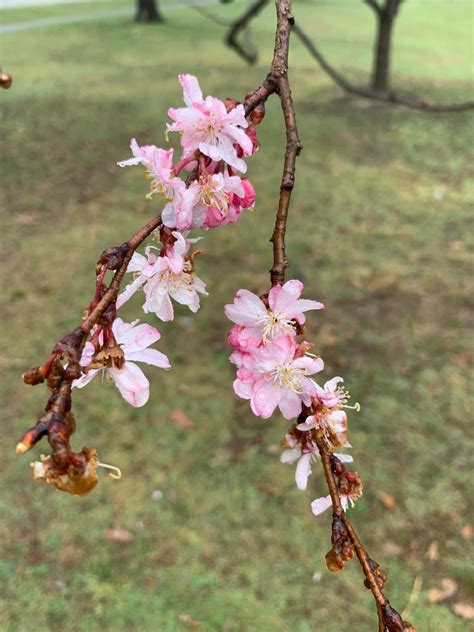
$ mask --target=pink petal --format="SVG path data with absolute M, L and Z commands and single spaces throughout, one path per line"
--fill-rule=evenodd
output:
M 298 447 L 291 448 L 285 449 L 282 453 L 280 457 L 280 462 L 285 464 L 288 463 L 292 463 L 301 457 L 301 449 L 302 448 Z
M 132 353 L 128 353 L 126 357 L 128 361 L 139 362 L 143 362 L 150 365 L 165 369 L 170 369 L 171 367 L 169 360 L 167 356 L 161 352 L 155 349 L 146 349 L 138 351 Z
M 285 313 L 286 307 L 294 301 L 298 299 L 304 287 L 303 282 L 296 280 L 291 280 L 282 285 L 284 286 L 277 285 L 272 288 L 269 293 L 269 304 L 272 311 L 280 311 Z
M 298 368 L 304 369 L 306 375 L 311 375 L 315 373 L 319 372 L 324 369 L 324 361 L 320 358 L 312 358 L 308 356 L 303 356 L 298 358 L 292 363 L 293 367 Z
M 233 383 L 233 387 L 234 391 L 240 398 L 248 400 L 251 399 L 253 391 L 253 383 L 249 382 L 245 382 L 237 378 Z
M 116 303 L 116 308 L 118 309 L 134 295 L 142 286 L 146 279 L 143 277 L 137 277 L 133 282 L 127 285 L 122 293 L 118 297 Z
M 307 486 L 307 482 L 308 478 L 311 473 L 311 465 L 312 453 L 307 453 L 302 455 L 298 462 L 295 473 L 295 479 L 297 486 L 301 490 L 305 490 Z
M 296 426 L 298 430 L 304 431 L 308 431 L 316 427 L 316 420 L 317 420 L 316 416 L 309 416 L 304 423 L 299 424 Z
M 72 382 L 72 388 L 82 388 L 86 386 L 102 369 L 92 369 L 77 379 Z
M 324 384 L 324 390 L 332 392 L 336 391 L 338 384 L 343 383 L 344 379 L 343 378 L 339 376 L 335 376 Z
M 292 419 L 296 417 L 301 413 L 302 407 L 302 402 L 299 395 L 291 390 L 285 389 L 280 399 L 279 406 L 281 412 L 284 418 L 288 420 Z
M 265 419 L 269 418 L 273 413 L 280 400 L 280 388 L 272 383 L 262 380 L 255 385 L 253 395 L 251 401 L 251 406 L 253 413 Z
M 148 265 L 148 260 L 144 256 L 137 252 L 136 251 L 133 255 L 127 268 L 127 273 L 142 272 L 143 268 Z
M 192 75 L 188 74 L 180 74 L 178 77 L 181 85 L 183 89 L 183 97 L 185 104 L 190 108 L 194 103 L 203 101 L 203 95 L 196 77 Z
M 255 326 L 258 320 L 267 315 L 267 310 L 261 299 L 255 294 L 247 290 L 241 289 L 237 293 L 233 304 L 225 305 L 224 310 L 227 317 L 231 321 L 244 326 Z
M 134 407 L 141 407 L 146 404 L 149 398 L 149 383 L 146 377 L 140 368 L 132 362 L 126 361 L 122 369 L 109 368 L 108 372 L 114 381 L 123 398 Z
M 313 514 L 317 516 L 324 512 L 327 509 L 332 506 L 332 501 L 330 495 L 318 498 L 311 503 L 311 507 Z
M 122 344 L 124 352 L 126 356 L 130 353 L 144 349 L 160 339 L 161 336 L 158 330 L 154 327 L 145 323 L 139 325 L 135 322 L 135 326 L 127 330 L 124 330 L 119 323 L 120 319 L 116 319 L 112 327 L 114 333 L 119 343 Z

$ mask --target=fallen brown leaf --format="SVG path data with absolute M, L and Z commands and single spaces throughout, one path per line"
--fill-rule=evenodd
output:
M 191 420 L 189 418 L 183 410 L 179 409 L 174 409 L 170 415 L 172 420 L 177 427 L 184 429 L 190 429 L 194 427 L 194 422 Z
M 442 585 L 438 588 L 433 588 L 428 591 L 428 601 L 433 604 L 440 602 L 447 599 L 451 597 L 456 593 L 457 589 L 457 585 L 455 581 L 449 578 L 443 578 L 440 583 Z
M 265 447 L 265 452 L 271 455 L 275 455 L 280 453 L 282 448 L 279 444 L 270 444 Z
M 467 523 L 462 527 L 461 532 L 461 534 L 462 538 L 467 540 L 471 538 L 473 532 L 472 525 L 468 523 Z
M 440 557 L 439 552 L 439 547 L 438 542 L 433 542 L 429 545 L 426 556 L 430 561 L 438 561 Z
M 389 555 L 398 556 L 402 554 L 403 552 L 403 548 L 399 545 L 392 541 L 386 541 L 383 545 L 383 549 L 385 554 Z
M 17 215 L 17 222 L 23 225 L 32 225 L 36 223 L 37 223 L 37 218 L 35 215 L 31 214 L 21 214 Z
M 131 542 L 134 538 L 134 535 L 130 532 L 124 529 L 118 528 L 114 528 L 107 530 L 105 537 L 108 540 L 116 542 L 125 543 Z
M 386 508 L 390 510 L 394 508 L 396 504 L 395 498 L 390 494 L 382 490 L 380 490 L 376 493 L 378 498 L 385 507 Z
M 464 602 L 459 602 L 453 605 L 453 609 L 454 613 L 463 618 L 470 620 L 474 620 L 474 606 L 468 603 Z
M 196 629 L 200 627 L 201 627 L 201 623 L 197 620 L 193 618 L 188 614 L 187 613 L 183 613 L 179 615 L 179 620 L 186 625 L 191 628 Z

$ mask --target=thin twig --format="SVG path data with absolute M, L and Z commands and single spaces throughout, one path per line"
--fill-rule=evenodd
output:
M 225 39 L 226 43 L 232 48 L 244 59 L 250 64 L 254 64 L 257 60 L 258 56 L 258 52 L 256 50 L 252 51 L 248 51 L 238 40 L 240 32 L 247 28 L 250 21 L 265 7 L 269 0 L 256 0 L 232 25 Z
M 115 270 L 113 278 L 95 306 L 89 310 L 81 325 L 58 341 L 45 365 L 27 371 L 24 375 L 25 382 L 33 384 L 42 382 L 46 377 L 53 392 L 48 401 L 44 413 L 33 427 L 26 431 L 17 445 L 17 452 L 21 454 L 35 445 L 46 434 L 53 451 L 52 458 L 57 466 L 66 469 L 71 464 L 82 469 L 87 466 L 87 459 L 84 453 L 73 453 L 68 439 L 75 429 L 75 422 L 71 420 L 71 389 L 72 383 L 80 374 L 79 358 L 91 330 L 104 316 L 111 307 L 115 310 L 114 304 L 119 292 L 121 282 L 131 259 L 138 246 L 161 224 L 161 212 L 140 229 L 131 239 L 120 246 L 104 250 L 97 265 L 100 285 L 104 275 L 104 268 Z M 63 355 L 69 364 L 65 370 L 54 363 Z M 58 378 L 50 384 L 51 377 L 47 374 L 54 368 Z

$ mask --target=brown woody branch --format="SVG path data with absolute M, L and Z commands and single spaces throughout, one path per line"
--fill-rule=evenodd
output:
M 373 9 L 375 13 L 379 14 L 382 12 L 382 8 L 381 5 L 378 4 L 377 0 L 363 0 L 365 3 Z
M 275 226 L 271 239 L 273 246 L 273 265 L 270 271 L 272 285 L 284 283 L 285 271 L 288 264 L 285 252 L 285 236 L 290 200 L 295 181 L 295 168 L 296 158 L 302 148 L 297 132 L 296 119 L 288 76 L 288 55 L 291 30 L 296 28 L 291 11 L 291 0 L 276 0 L 277 24 L 274 53 L 270 72 L 263 84 L 247 98 L 245 104 L 246 112 L 250 113 L 275 92 L 279 95 L 285 123 L 286 137 L 286 147 Z M 411 625 L 403 621 L 398 612 L 391 607 L 381 588 L 385 579 L 383 572 L 379 572 L 379 565 L 369 557 L 342 506 L 331 463 L 332 456 L 323 437 L 315 435 L 321 456 L 325 477 L 332 500 L 334 521 L 340 525 L 338 534 L 350 539 L 350 546 L 356 553 L 366 579 L 365 586 L 370 589 L 376 602 L 379 632 L 415 632 Z
M 334 472 L 333 457 L 322 434 L 317 433 L 312 435 L 317 444 L 321 459 L 325 478 L 332 501 L 333 511 L 333 532 L 342 521 L 342 537 L 348 538 L 357 556 L 365 577 L 364 585 L 371 591 L 376 603 L 378 618 L 378 626 L 379 632 L 416 632 L 414 627 L 409 623 L 404 621 L 398 612 L 392 607 L 382 591 L 386 576 L 375 561 L 370 558 L 345 511 L 342 506 Z M 341 525 L 337 531 L 341 536 Z
M 288 76 L 288 59 L 290 35 L 294 20 L 291 10 L 291 0 L 276 0 L 277 24 L 274 53 L 270 72 L 263 84 L 249 96 L 245 103 L 246 112 L 249 112 L 267 99 L 270 94 L 278 93 L 284 117 L 286 136 L 286 147 L 284 160 L 283 173 L 280 186 L 280 193 L 274 230 L 270 239 L 273 245 L 273 263 L 270 273 L 271 282 L 272 286 L 284 282 L 285 272 L 288 264 L 285 252 L 285 235 L 290 201 L 295 179 L 295 168 L 296 158 L 302 149 L 302 145 L 299 139 L 296 123 L 296 119 Z M 246 16 L 247 21 L 251 17 L 248 12 Z
M 27 370 L 23 376 L 24 382 L 33 385 L 46 381 L 52 393 L 47 403 L 44 413 L 33 427 L 26 431 L 17 445 L 17 452 L 21 454 L 33 447 L 42 437 L 47 436 L 52 449 L 51 459 L 58 473 L 67 473 L 70 466 L 82 471 L 86 470 L 90 456 L 86 448 L 79 453 L 74 453 L 71 448 L 69 439 L 75 428 L 74 418 L 71 411 L 71 387 L 73 380 L 81 376 L 80 356 L 89 334 L 94 326 L 104 320 L 111 322 L 115 317 L 115 303 L 123 277 L 135 250 L 161 223 L 161 213 L 153 218 L 134 235 L 131 239 L 120 246 L 104 250 L 97 264 L 97 277 L 100 281 L 96 290 L 100 295 L 95 303 L 93 298 L 82 324 L 69 334 L 65 336 L 55 345 L 47 362 L 44 365 Z M 108 287 L 102 286 L 102 280 L 107 270 L 115 270 L 114 275 Z M 63 367 L 61 360 L 66 362 L 67 366 Z

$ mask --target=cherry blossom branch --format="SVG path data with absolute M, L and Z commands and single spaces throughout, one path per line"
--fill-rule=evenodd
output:
M 130 240 L 119 247 L 106 249 L 102 254 L 97 266 L 103 265 L 106 269 L 117 269 L 110 284 L 99 302 L 92 311 L 86 318 L 81 326 L 81 330 L 86 334 L 90 332 L 93 326 L 97 323 L 104 312 L 117 298 L 122 280 L 127 270 L 128 265 L 135 251 L 149 235 L 161 225 L 161 213 L 159 213 L 140 229 Z M 118 269 L 110 266 L 119 265 Z
M 380 632 L 404 632 L 415 631 L 411 624 L 404 622 L 398 612 L 392 608 L 382 591 L 386 576 L 375 561 L 370 558 L 345 511 L 342 506 L 338 489 L 333 471 L 335 458 L 328 448 L 321 432 L 315 432 L 314 436 L 320 455 L 325 478 L 332 501 L 333 511 L 333 533 L 337 528 L 338 522 L 342 521 L 360 563 L 366 579 L 365 584 L 371 591 L 376 603 L 378 618 L 378 624 Z
M 96 273 L 97 280 L 95 293 L 82 324 L 70 333 L 59 340 L 54 347 L 50 356 L 44 365 L 30 369 L 23 374 L 23 380 L 28 384 L 35 385 L 45 381 L 52 392 L 44 412 L 35 425 L 24 433 L 16 447 L 17 453 L 22 454 L 34 446 L 42 437 L 47 436 L 52 449 L 51 462 L 58 478 L 72 467 L 71 480 L 74 493 L 86 493 L 96 482 L 95 469 L 97 460 L 95 450 L 85 448 L 79 453 L 73 453 L 70 443 L 70 435 L 75 431 L 75 421 L 72 413 L 71 383 L 81 375 L 80 357 L 88 336 L 94 326 L 104 319 L 110 321 L 115 318 L 115 304 L 123 277 L 133 254 L 141 243 L 161 224 L 161 213 L 150 220 L 128 241 L 118 247 L 107 248 L 102 253 L 97 264 Z M 102 283 L 107 270 L 115 270 L 114 276 L 106 289 Z M 67 360 L 67 366 L 63 367 L 61 359 Z
M 290 0 L 276 0 L 277 24 L 274 54 L 269 75 L 263 84 L 255 92 L 248 96 L 245 106 L 247 113 L 265 101 L 271 93 L 275 93 L 279 95 L 285 123 L 286 143 L 284 165 L 274 231 L 271 238 L 273 246 L 273 265 L 270 271 L 271 287 L 283 285 L 285 278 L 285 273 L 288 263 L 285 252 L 285 237 L 291 194 L 294 187 L 296 158 L 302 148 L 297 132 L 296 119 L 288 76 L 288 60 L 290 33 L 297 28 L 292 17 Z M 415 631 L 411 625 L 403 621 L 397 611 L 392 608 L 382 591 L 386 576 L 377 563 L 370 558 L 342 506 L 339 490 L 333 472 L 333 468 L 339 469 L 340 476 L 344 473 L 344 466 L 329 450 L 324 434 L 321 430 L 314 430 L 312 434 L 317 445 L 333 507 L 333 548 L 327 556 L 328 567 L 332 570 L 340 570 L 346 560 L 356 554 L 366 579 L 365 585 L 373 594 L 377 610 L 379 631 L 400 632 Z M 355 486 L 361 485 L 358 475 L 346 475 L 346 480 Z M 310 410 L 302 413 L 298 421 L 304 423 Z M 249 10 L 245 17 L 250 20 L 252 14 Z
M 357 472 L 346 472 L 343 461 L 353 460 L 349 455 L 332 453 L 337 446 L 346 447 L 347 419 L 343 408 L 359 408 L 347 405 L 348 393 L 337 385 L 343 378 L 335 377 L 322 388 L 308 377 L 325 367 L 321 357 L 308 353 L 314 344 L 294 341 L 303 331 L 304 311 L 325 308 L 320 302 L 298 299 L 304 287 L 298 279 L 284 283 L 288 264 L 285 252 L 285 235 L 291 197 L 294 186 L 296 157 L 301 150 L 288 76 L 288 52 L 293 19 L 290 0 L 275 0 L 277 19 L 274 52 L 269 74 L 258 88 L 247 94 L 243 105 L 229 98 L 225 103 L 211 96 L 204 98 L 196 76 L 179 75 L 186 108 L 169 108 L 168 132 L 181 132 L 182 158 L 173 166 L 173 151 L 150 145 L 139 146 L 134 138 L 131 142 L 132 158 L 118 163 L 122 167 L 142 164 L 151 182 L 148 197 L 159 194 L 165 201 L 165 208 L 123 245 L 105 249 L 96 265 L 96 288 L 81 325 L 58 341 L 44 365 L 27 370 L 22 377 L 27 384 L 47 383 L 51 393 L 41 419 L 24 434 L 17 446 L 17 452 L 24 453 L 46 435 L 53 453 L 34 464 L 34 476 L 63 491 L 84 495 L 97 483 L 98 454 L 91 447 L 74 454 L 68 441 L 75 429 L 71 393 L 72 387 L 82 388 L 100 371 L 113 378 L 123 397 L 133 406 L 143 406 L 149 398 L 149 382 L 133 361 L 141 361 L 166 369 L 171 368 L 167 356 L 149 346 L 161 336 L 151 325 L 126 324 L 117 315 L 117 309 L 140 288 L 145 292 L 144 312 L 153 312 L 162 320 L 173 320 L 174 314 L 170 296 L 197 312 L 200 294 L 207 294 L 204 283 L 194 274 L 194 255 L 185 256 L 195 239 L 186 239 L 188 229 L 209 229 L 237 221 L 242 210 L 253 207 L 256 194 L 247 178 L 235 175 L 248 169 L 242 157 L 251 155 L 258 146 L 255 128 L 264 117 L 267 98 L 278 93 L 285 123 L 286 145 L 275 225 L 270 241 L 273 245 L 273 263 L 270 273 L 271 289 L 262 298 L 242 289 L 232 305 L 226 305 L 226 313 L 236 324 L 228 338 L 235 350 L 230 359 L 239 367 L 233 389 L 239 396 L 252 400 L 252 408 L 257 415 L 268 419 L 278 405 L 286 419 L 298 419 L 286 437 L 292 462 L 296 453 L 300 458 L 297 469 L 297 485 L 304 490 L 311 459 L 321 457 L 333 507 L 332 548 L 326 557 L 329 570 L 340 570 L 356 553 L 377 606 L 380 631 L 399 632 L 413 630 L 391 607 L 381 591 L 386 578 L 376 562 L 370 559 L 345 513 L 345 506 L 362 494 L 362 483 Z M 142 256 L 135 250 L 159 227 L 162 249 L 149 245 Z M 135 272 L 135 278 L 119 296 L 120 285 L 126 272 Z M 313 501 L 315 515 L 328 506 L 327 498 Z M 114 273 L 108 286 L 103 282 L 109 270 Z M 190 171 L 185 180 L 178 176 L 183 169 Z
M 272 286 L 283 283 L 285 271 L 288 265 L 285 250 L 285 236 L 290 200 L 295 181 L 295 167 L 296 159 L 303 147 L 299 139 L 296 123 L 296 119 L 288 76 L 288 62 L 289 44 L 291 29 L 294 24 L 290 0 L 276 0 L 277 20 L 274 53 L 270 72 L 263 84 L 255 91 L 247 96 L 245 103 L 246 113 L 250 113 L 263 103 L 272 94 L 276 92 L 279 96 L 284 118 L 286 135 L 286 145 L 282 178 L 281 180 L 279 201 L 277 210 L 274 230 L 270 239 L 273 245 L 273 263 L 270 273 Z M 246 15 L 247 20 L 255 14 Z

